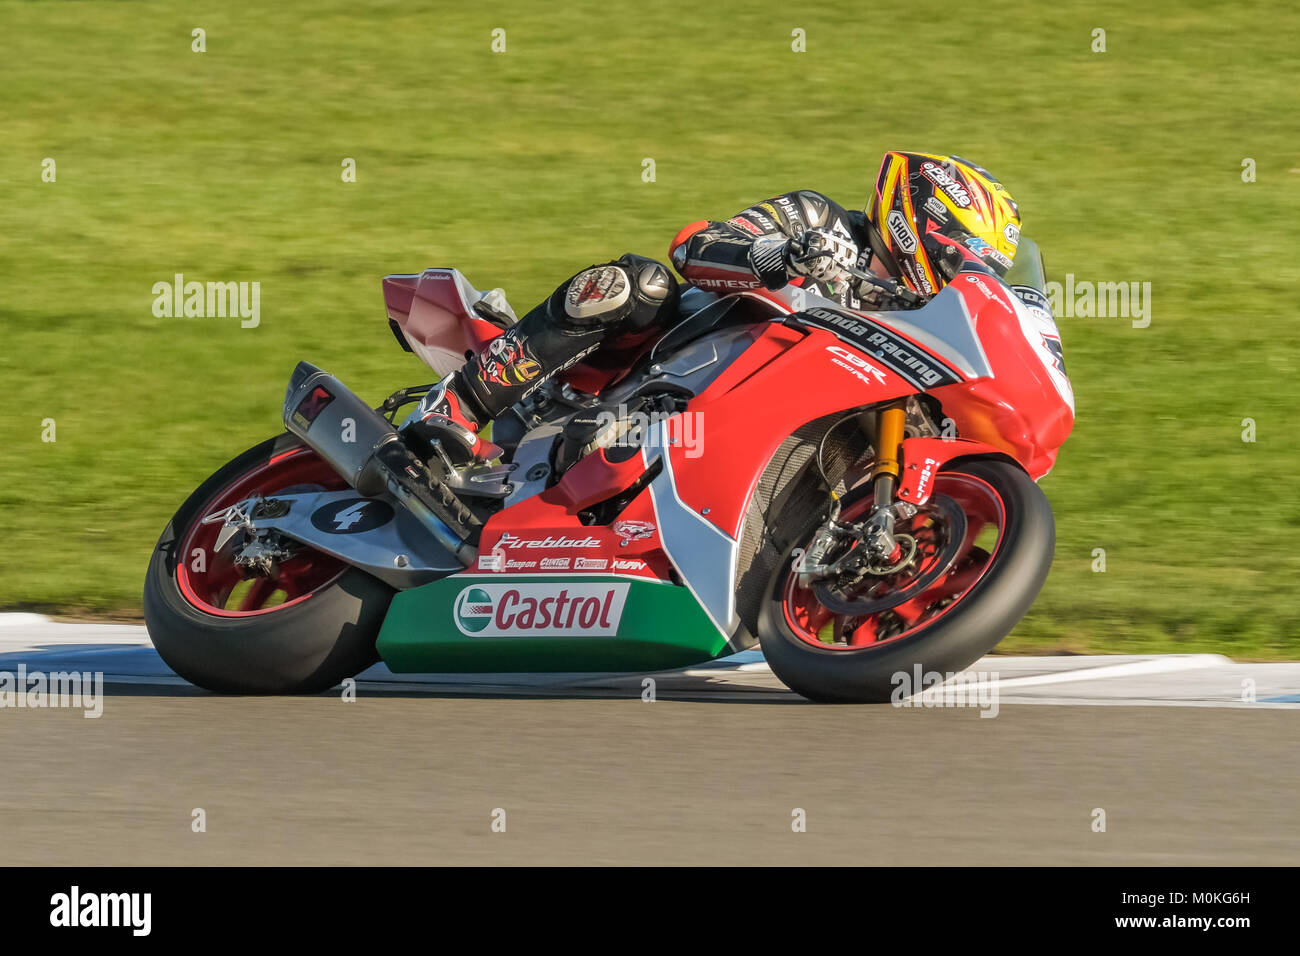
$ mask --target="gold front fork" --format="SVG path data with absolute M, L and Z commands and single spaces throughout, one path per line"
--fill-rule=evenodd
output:
M 874 503 L 871 515 L 866 524 L 864 541 L 869 553 L 879 560 L 891 560 L 897 549 L 897 542 L 894 536 L 895 513 L 893 503 L 901 472 L 901 445 L 905 436 L 906 411 L 901 404 L 883 409 L 879 412 L 875 447 L 876 457 L 872 472 Z
M 876 449 L 876 460 L 872 473 L 873 480 L 887 474 L 896 482 L 901 472 L 901 445 L 905 436 L 906 412 L 901 405 L 883 409 L 879 414 L 879 421 L 875 445 Z
M 903 404 L 882 408 L 878 414 L 874 446 L 875 458 L 871 473 L 874 497 L 873 507 L 869 518 L 859 525 L 839 525 L 840 501 L 832 488 L 830 493 L 831 501 L 828 525 L 823 527 L 805 557 L 805 570 L 801 570 L 800 584 L 806 587 L 814 573 L 806 569 L 808 564 L 816 565 L 821 572 L 827 569 L 820 564 L 836 541 L 835 534 L 851 533 L 861 538 L 873 565 L 893 562 L 897 555 L 899 546 L 894 536 L 895 514 L 894 496 L 901 473 L 901 446 L 905 437 L 906 412 Z M 910 558 L 910 554 L 894 568 L 872 573 L 885 573 L 903 566 Z

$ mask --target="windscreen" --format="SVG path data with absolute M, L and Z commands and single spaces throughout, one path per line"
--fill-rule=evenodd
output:
M 1019 285 L 1031 287 L 1046 295 L 1045 271 L 1042 256 L 1036 242 L 1021 234 L 1012 265 L 1004 277 L 1004 281 L 1011 286 Z

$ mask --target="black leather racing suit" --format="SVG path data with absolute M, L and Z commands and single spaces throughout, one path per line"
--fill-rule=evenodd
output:
M 552 376 L 607 342 L 655 333 L 678 319 L 678 282 L 661 262 L 628 253 L 616 261 L 590 267 L 562 283 L 553 293 L 459 371 L 454 388 L 469 412 L 481 423 L 495 417 Z M 847 210 L 819 192 L 798 189 L 752 206 L 726 221 L 697 221 L 681 231 L 669 246 L 672 262 L 684 279 L 703 290 L 722 292 L 761 287 L 778 288 L 790 282 L 787 265 L 780 252 L 780 241 L 817 227 L 830 229 L 855 243 L 859 249 L 858 268 L 865 270 L 871 257 L 867 221 L 863 212 Z M 861 307 L 857 293 L 848 282 L 824 283 L 803 276 L 793 281 L 849 308 Z M 625 300 L 595 313 L 574 304 L 587 301 L 587 289 L 597 299 L 620 283 L 618 275 L 608 270 L 619 270 L 630 291 Z
M 812 228 L 828 228 L 853 242 L 859 249 L 857 267 L 865 272 L 871 255 L 866 216 L 860 211 L 849 211 L 821 193 L 810 190 L 796 190 L 752 206 L 723 222 L 700 221 L 684 228 L 674 240 L 669 252 L 674 266 L 681 275 L 698 288 L 721 292 L 760 287 L 779 288 L 790 282 L 785 262 L 773 255 L 756 252 L 755 241 L 764 237 L 793 238 Z M 861 304 L 850 282 L 825 283 L 802 277 L 793 281 L 851 309 Z M 769 243 L 772 252 L 777 244 Z

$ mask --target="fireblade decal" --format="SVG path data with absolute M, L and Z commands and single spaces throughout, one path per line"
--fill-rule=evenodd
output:
M 569 537 L 562 534 L 555 536 L 549 535 L 539 539 L 524 539 L 505 531 L 498 539 L 497 548 L 530 548 L 556 549 L 565 548 L 596 548 L 601 546 L 600 539 L 589 535 L 585 537 Z
M 815 308 L 796 313 L 795 317 L 811 325 L 831 331 L 888 367 L 915 387 L 923 390 L 961 382 L 960 376 L 945 364 L 886 328 L 860 315 L 821 308 Z

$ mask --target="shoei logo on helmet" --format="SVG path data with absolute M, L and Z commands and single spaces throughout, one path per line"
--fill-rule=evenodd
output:
M 921 164 L 921 172 L 949 197 L 956 205 L 962 208 L 967 208 L 971 206 L 972 202 L 970 195 L 966 188 L 940 165 L 932 161 L 926 161 Z
M 1020 231 L 1018 227 L 1013 223 L 1007 223 L 1004 227 L 1003 232 L 1004 236 L 1009 243 L 1014 246 L 1018 246 Z
M 932 196 L 926 199 L 923 207 L 928 214 L 933 217 L 941 224 L 947 222 L 949 212 L 947 208 L 939 198 Z
M 467 587 L 459 593 L 454 604 L 454 621 L 460 631 L 468 636 L 496 637 L 551 636 L 570 636 L 615 637 L 617 633 L 629 587 L 628 583 L 547 583 L 485 584 Z
M 886 219 L 887 228 L 897 244 L 901 252 L 908 255 L 914 254 L 917 248 L 918 241 L 916 236 L 903 214 L 897 210 L 891 210 Z

